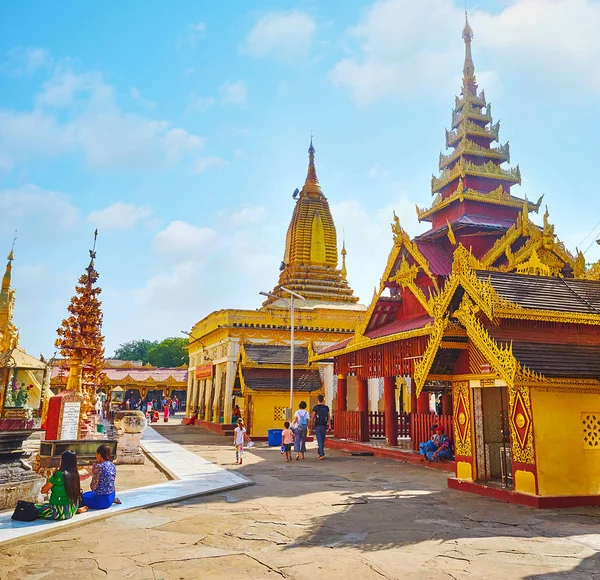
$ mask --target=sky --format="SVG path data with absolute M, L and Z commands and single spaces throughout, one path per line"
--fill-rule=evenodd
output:
M 259 308 L 259 291 L 275 286 L 293 206 L 292 192 L 305 181 L 310 135 L 314 136 L 317 172 L 337 226 L 339 247 L 345 238 L 349 283 L 366 305 L 381 277 L 392 242 L 390 226 L 394 209 L 412 236 L 428 229 L 416 220 L 415 207 L 431 205 L 430 179 L 437 168 L 456 95 L 460 89 L 464 49 L 461 33 L 464 22 L 464 0 L 396 0 L 331 2 L 324 0 L 226 0 L 219 2 L 142 0 L 93 2 L 32 0 L 0 4 L 0 257 L 8 253 L 17 230 L 13 284 L 17 291 L 15 321 L 21 332 L 21 345 L 32 354 L 49 356 L 77 280 L 87 265 L 95 228 L 99 229 L 96 266 L 101 278 L 107 355 L 125 341 L 179 336 L 212 311 L 224 308 Z M 600 127 L 600 0 L 467 0 L 474 35 L 473 50 L 477 79 L 501 124 L 500 141 L 511 141 L 511 165 L 519 164 L 524 182 L 511 193 L 535 201 L 542 193 L 558 235 L 572 251 L 580 247 L 590 263 L 600 258 L 600 200 L 598 196 L 598 131 Z

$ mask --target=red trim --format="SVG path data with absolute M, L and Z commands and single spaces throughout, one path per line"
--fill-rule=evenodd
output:
M 517 504 L 539 509 L 565 508 L 595 506 L 600 506 L 600 495 L 586 496 L 557 496 L 543 497 L 525 494 L 509 490 L 486 486 L 478 483 L 472 482 L 461 481 L 453 477 L 448 479 L 448 487 L 455 490 L 468 492 L 505 502 Z
M 328 437 L 325 442 L 326 448 L 350 452 L 357 452 L 361 453 L 368 452 L 372 452 L 374 456 L 395 460 L 431 468 L 447 472 L 455 473 L 455 463 L 452 461 L 430 462 L 424 462 L 419 454 L 414 452 L 391 447 L 377 447 L 356 442 Z

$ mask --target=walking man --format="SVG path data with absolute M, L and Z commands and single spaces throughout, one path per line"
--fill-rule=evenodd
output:
M 325 444 L 326 433 L 330 425 L 330 410 L 328 406 L 324 404 L 324 397 L 321 393 L 317 398 L 319 403 L 313 408 L 312 417 L 312 427 L 316 436 L 318 444 L 318 459 L 321 460 L 325 458 L 324 444 Z

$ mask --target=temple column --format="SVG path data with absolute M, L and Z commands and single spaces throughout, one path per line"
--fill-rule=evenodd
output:
M 205 409 L 204 420 L 208 421 L 212 421 L 212 397 L 213 387 L 216 380 L 216 372 L 207 382 L 205 386 Z
M 194 384 L 193 375 L 195 371 L 190 369 L 188 372 L 188 382 L 186 404 L 186 412 L 185 414 L 187 418 L 192 417 L 194 409 L 193 404 L 193 395 L 194 389 L 193 382 Z
M 448 394 L 445 394 L 441 396 L 442 415 L 452 415 L 452 395 Z
M 368 424 L 369 400 L 368 379 L 358 379 L 358 409 L 362 416 L 362 441 L 370 441 Z
M 215 388 L 214 396 L 212 404 L 212 421 L 218 423 L 220 419 L 220 412 L 221 410 L 220 405 L 222 378 L 224 371 L 223 365 L 217 365 L 217 370 Z
M 319 368 L 324 370 L 323 371 L 322 375 L 324 379 L 324 387 L 325 403 L 332 409 L 333 394 L 334 376 L 333 368 L 333 364 L 329 363 L 324 365 L 319 365 Z
M 339 374 L 337 378 L 337 411 L 347 411 L 347 376 L 344 374 Z
M 233 406 L 233 388 L 235 379 L 236 361 L 234 360 L 228 360 L 226 364 L 226 378 L 224 398 L 224 423 L 229 423 L 231 422 Z
M 203 380 L 198 381 L 198 386 L 197 388 L 198 392 L 194 407 L 198 413 L 198 418 L 200 418 L 202 412 L 205 408 L 205 399 L 206 379 L 201 379 Z
M 397 445 L 398 433 L 398 415 L 396 405 L 396 390 L 395 377 L 384 377 L 384 399 L 385 411 L 384 411 L 386 443 L 389 445 Z
M 419 396 L 418 396 L 416 404 L 416 412 L 419 414 L 429 414 L 430 410 L 429 409 L 429 393 L 423 390 Z

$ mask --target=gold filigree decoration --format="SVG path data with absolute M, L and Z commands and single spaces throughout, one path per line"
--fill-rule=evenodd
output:
M 537 252 L 534 248 L 529 259 L 526 261 L 516 265 L 516 269 L 519 274 L 524 274 L 546 276 L 551 276 L 551 271 L 550 267 L 543 263 L 540 259 Z
M 447 235 L 450 242 L 453 246 L 456 246 L 457 244 L 456 238 L 454 232 L 450 223 L 448 220 L 446 220 L 448 229 L 448 231 Z
M 472 440 L 471 417 L 470 392 L 468 381 L 459 381 L 453 383 L 453 403 L 455 451 L 456 455 L 468 457 L 472 456 Z
M 416 395 L 419 396 L 432 366 L 442 341 L 448 321 L 448 315 L 443 317 L 438 316 L 434 322 L 427 346 L 423 356 L 415 365 L 414 372 L 414 378 L 416 389 Z

